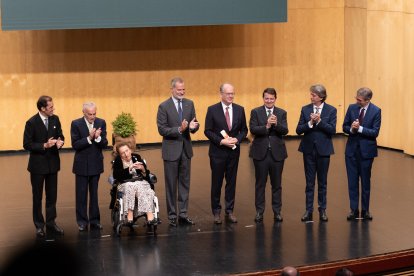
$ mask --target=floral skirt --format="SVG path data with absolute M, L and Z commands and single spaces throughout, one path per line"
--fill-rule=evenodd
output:
M 154 192 L 151 188 L 149 183 L 146 181 L 136 181 L 134 182 L 127 182 L 122 184 L 122 191 L 124 192 L 123 199 L 124 205 L 123 203 L 124 208 L 123 209 L 124 215 L 127 215 L 128 210 L 134 210 L 134 218 L 145 213 L 154 211 Z

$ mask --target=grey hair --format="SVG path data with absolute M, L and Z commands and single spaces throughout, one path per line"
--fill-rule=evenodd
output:
M 85 102 L 83 105 L 82 111 L 84 111 L 88 108 L 96 107 L 96 104 L 93 102 Z
M 319 84 L 315 84 L 310 87 L 310 91 L 313 93 L 314 93 L 319 96 L 322 100 L 323 103 L 326 100 L 327 96 L 326 89 L 323 85 Z
M 184 80 L 180 77 L 174 77 L 171 81 L 171 88 L 175 88 L 176 83 L 184 83 Z

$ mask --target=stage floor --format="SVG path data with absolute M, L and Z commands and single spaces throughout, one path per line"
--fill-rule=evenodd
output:
M 62 167 L 59 177 L 57 223 L 66 231 L 63 237 L 48 236 L 42 240 L 37 240 L 31 214 L 32 210 L 31 187 L 27 170 L 28 153 L 0 154 L 0 166 L 2 170 L 0 213 L 1 226 L 0 237 L 0 264 L 3 268 L 17 252 L 35 243 L 47 245 L 62 242 L 74 249 L 83 262 L 82 271 L 87 275 L 211 275 L 234 274 L 277 269 L 287 265 L 299 266 L 351 259 L 414 248 L 414 215 L 413 208 L 414 182 L 414 158 L 398 151 L 380 149 L 373 166 L 371 204 L 372 221 L 346 221 L 349 205 L 344 158 L 345 137 L 339 136 L 334 139 L 335 154 L 331 158 L 328 185 L 328 223 L 320 223 L 317 214 L 313 223 L 303 223 L 300 219 L 305 209 L 305 183 L 302 156 L 297 150 L 300 140 L 293 138 L 287 140 L 288 156 L 283 174 L 283 202 L 282 213 L 285 220 L 281 223 L 274 223 L 270 202 L 270 183 L 265 193 L 267 201 L 264 224 L 254 223 L 254 166 L 248 155 L 248 143 L 242 144 L 236 193 L 235 214 L 239 220 L 237 224 L 214 225 L 210 207 L 210 170 L 207 144 L 195 145 L 192 166 L 189 213 L 197 225 L 173 228 L 168 225 L 166 216 L 163 166 L 160 148 L 146 148 L 139 152 L 146 159 L 150 169 L 157 174 L 159 182 L 155 185 L 160 204 L 162 224 L 158 226 L 158 233 L 156 237 L 147 234 L 141 219 L 134 232 L 124 229 L 120 238 L 114 235 L 111 227 L 109 206 L 110 198 L 107 178 L 110 173 L 111 151 L 105 151 L 105 171 L 102 175 L 99 188 L 101 219 L 104 229 L 100 231 L 78 232 L 75 216 L 75 193 L 74 176 L 71 171 L 74 153 L 70 151 L 61 152 Z M 38 267 L 47 266 L 45 259 Z

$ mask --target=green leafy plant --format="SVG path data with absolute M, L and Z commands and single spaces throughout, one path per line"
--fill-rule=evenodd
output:
M 125 138 L 136 134 L 137 130 L 137 125 L 134 119 L 130 113 L 126 113 L 122 112 L 122 113 L 118 115 L 112 123 L 111 123 L 113 127 L 113 133 L 122 137 Z

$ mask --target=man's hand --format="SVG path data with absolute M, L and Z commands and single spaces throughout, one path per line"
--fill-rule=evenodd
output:
M 94 138 L 96 139 L 101 136 L 102 131 L 101 128 L 99 128 L 95 131 Z
M 50 137 L 46 143 L 44 143 L 44 148 L 47 149 L 45 148 L 50 148 L 54 146 L 56 144 L 57 140 L 55 138 L 54 140 L 52 136 L 51 139 Z
M 198 120 L 197 122 L 196 118 L 193 118 L 190 123 L 189 125 L 190 129 L 191 130 L 192 130 L 196 129 L 199 125 Z
M 62 138 L 58 137 L 58 139 L 56 141 L 56 145 L 58 149 L 62 148 L 64 144 L 64 141 L 60 139 Z
M 273 125 L 275 125 L 276 127 L 277 123 L 277 117 L 273 114 L 272 114 L 268 117 L 266 127 L 268 129 Z
M 185 119 L 184 119 L 181 124 L 181 125 L 179 129 L 182 134 L 187 128 L 189 124 L 187 120 Z

